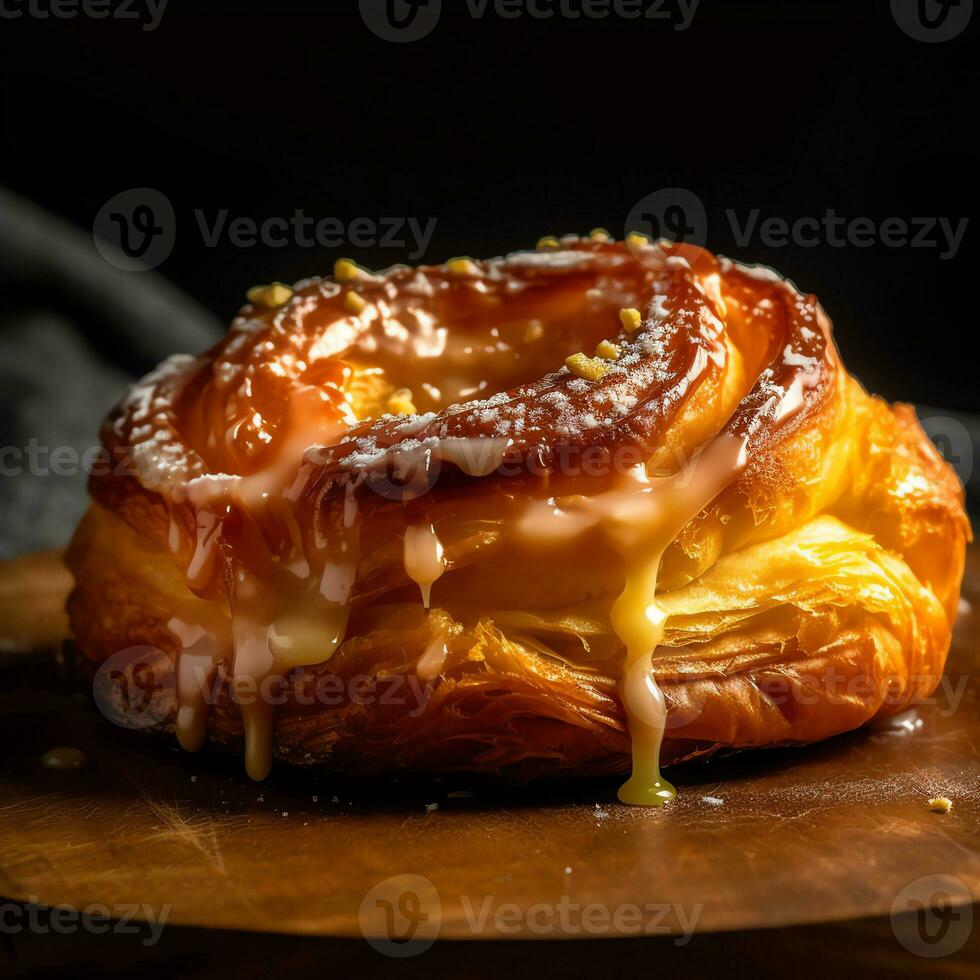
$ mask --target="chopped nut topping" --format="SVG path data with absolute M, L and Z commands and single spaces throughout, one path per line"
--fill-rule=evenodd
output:
M 352 261 L 348 259 L 341 258 L 336 261 L 334 267 L 334 278 L 339 282 L 350 282 L 359 278 L 362 274 L 362 270 Z
M 621 350 L 620 346 L 607 340 L 603 340 L 596 346 L 595 355 L 605 360 L 615 361 L 620 356 Z
M 480 271 L 478 266 L 469 258 L 462 257 L 452 259 L 446 263 L 446 268 L 449 273 L 454 276 L 464 276 L 479 275 Z
M 544 335 L 544 328 L 540 321 L 534 320 L 529 323 L 525 331 L 523 339 L 525 343 L 530 343 L 541 339 Z
M 639 311 L 635 308 L 625 308 L 620 311 L 620 322 L 627 333 L 632 333 L 639 329 L 642 323 L 642 317 Z
M 411 390 L 407 388 L 400 388 L 393 392 L 389 398 L 387 403 L 387 407 L 390 413 L 402 415 L 412 415 L 417 414 L 417 410 L 412 400 L 413 396 Z
M 650 244 L 650 238 L 642 233 L 636 232 L 631 232 L 627 237 L 626 241 L 629 248 L 642 248 Z
M 344 308 L 349 312 L 355 314 L 360 314 L 367 305 L 365 300 L 357 293 L 353 291 L 349 291 L 345 296 L 343 302 Z
M 592 381 L 596 381 L 608 374 L 609 368 L 604 361 L 598 358 L 591 358 L 580 352 L 567 358 L 565 364 L 569 371 L 581 378 Z
M 293 296 L 293 290 L 282 283 L 272 283 L 274 284 L 256 286 L 247 290 L 246 296 L 248 301 L 254 305 L 270 308 L 278 307 L 288 301 Z
M 928 800 L 928 808 L 931 812 L 942 813 L 948 813 L 953 807 L 953 801 L 946 797 L 935 797 Z
M 539 249 L 554 248 L 560 248 L 561 246 L 559 239 L 553 236 L 545 236 L 538 240 L 536 247 Z
M 588 238 L 595 242 L 608 242 L 612 240 L 612 237 L 606 229 L 602 228 L 595 228 L 590 231 Z

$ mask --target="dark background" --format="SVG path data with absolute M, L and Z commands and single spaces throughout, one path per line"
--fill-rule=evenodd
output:
M 737 245 L 723 213 L 821 217 L 830 208 L 849 218 L 969 217 L 977 170 L 973 41 L 976 22 L 954 41 L 926 45 L 899 29 L 885 0 L 839 3 L 701 1 L 686 32 L 657 21 L 471 18 L 460 0 L 445 0 L 441 22 L 427 38 L 406 45 L 383 41 L 367 29 L 354 2 L 169 2 L 158 30 L 145 33 L 135 21 L 0 19 L 5 144 L 0 181 L 90 233 L 95 214 L 110 197 L 131 187 L 157 188 L 174 204 L 177 231 L 174 251 L 158 270 L 226 323 L 253 283 L 327 273 L 338 254 L 377 268 L 407 259 L 408 248 L 325 248 L 205 246 L 193 215 L 194 208 L 262 219 L 303 210 L 313 217 L 410 216 L 439 219 L 425 263 L 459 254 L 487 255 L 533 245 L 539 236 L 605 226 L 621 237 L 628 212 L 645 195 L 664 187 L 689 188 L 707 207 L 711 249 L 772 265 L 823 299 L 848 365 L 871 389 L 892 397 L 968 410 L 976 407 L 976 368 L 965 349 L 972 339 L 976 228 L 968 227 L 956 258 L 943 260 L 939 248 L 854 247 Z M 111 352 L 128 372 L 146 369 L 145 354 L 122 347 Z M 3 308 L 31 302 L 31 296 L 7 296 Z M 97 322 L 89 339 L 99 345 Z
M 970 217 L 977 177 L 975 20 L 957 40 L 927 45 L 902 33 L 886 0 L 824 2 L 701 0 L 688 31 L 657 21 L 471 18 L 452 0 L 430 36 L 404 46 L 380 40 L 363 24 L 355 2 L 169 0 L 158 30 L 146 33 L 134 21 L 0 18 L 1 184 L 77 226 L 90 251 L 93 220 L 106 201 L 129 188 L 155 188 L 171 200 L 176 218 L 176 247 L 157 270 L 223 323 L 231 319 L 249 285 L 327 272 L 340 254 L 377 268 L 408 259 L 408 248 L 336 248 L 205 246 L 193 215 L 194 208 L 262 220 L 303 210 L 315 218 L 438 218 L 425 263 L 460 254 L 489 255 L 533 245 L 539 236 L 607 227 L 620 237 L 633 205 L 659 188 L 686 187 L 707 211 L 710 248 L 747 261 L 768 263 L 820 296 L 832 318 L 847 365 L 873 390 L 885 396 L 966 411 L 979 411 L 973 346 L 977 229 L 969 226 L 956 258 L 942 260 L 939 248 L 737 245 L 724 214 L 817 218 L 831 209 L 848 218 Z M 181 329 L 182 315 L 152 316 L 128 334 L 119 321 L 141 304 L 98 280 L 89 294 L 10 271 L 0 234 L 0 389 L 0 445 L 22 446 L 28 435 L 83 446 L 126 379 L 212 328 L 187 307 L 199 330 Z M 205 933 L 175 927 L 156 951 L 106 945 L 93 936 L 5 938 L 0 963 L 48 976 L 85 962 L 125 976 L 137 961 L 146 976 L 267 973 L 271 962 L 290 974 L 323 973 L 324 963 L 375 972 L 378 958 L 363 944 Z M 886 922 L 704 937 L 683 954 L 665 943 L 618 946 L 615 963 L 709 975 L 721 969 L 823 976 L 855 954 L 870 977 L 937 973 L 935 961 L 903 956 Z M 57 494 L 28 475 L 7 501 L 10 479 L 0 485 L 0 554 L 62 544 L 84 505 L 81 474 Z M 510 944 L 479 951 L 437 946 L 438 967 L 472 973 L 484 959 L 516 975 L 594 974 L 613 963 L 605 946 L 575 947 L 571 956 Z M 33 314 L 70 304 L 64 320 Z M 7 420 L 30 401 L 16 427 Z M 62 392 L 58 415 L 50 390 Z

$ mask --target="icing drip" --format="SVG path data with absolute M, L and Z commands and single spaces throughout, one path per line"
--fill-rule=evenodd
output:
M 624 561 L 625 584 L 611 611 L 612 626 L 627 649 L 620 678 L 620 692 L 627 715 L 632 744 L 633 774 L 618 792 L 622 802 L 655 806 L 673 799 L 676 791 L 660 774 L 659 757 L 667 719 L 666 703 L 653 674 L 652 659 L 663 636 L 665 616 L 656 601 L 656 585 L 663 554 L 683 528 L 738 476 L 745 464 L 746 439 L 725 433 L 717 437 L 673 477 L 649 478 L 641 466 L 632 472 L 632 486 L 577 500 L 568 510 L 553 499 L 532 504 L 518 526 L 523 535 L 553 541 L 564 536 L 576 536 L 591 527 L 600 527 Z
M 676 797 L 675 788 L 660 775 L 660 752 L 667 721 L 666 703 L 653 674 L 652 659 L 663 637 L 666 617 L 656 600 L 656 585 L 663 553 L 688 522 L 704 509 L 719 492 L 732 482 L 744 466 L 746 441 L 727 434 L 718 437 L 691 461 L 689 471 L 683 470 L 654 489 L 649 516 L 636 530 L 643 552 L 635 557 L 620 546 L 626 562 L 626 583 L 611 612 L 612 624 L 627 650 L 619 686 L 627 714 L 632 744 L 632 774 L 617 793 L 622 802 L 641 805 L 660 805 Z
M 218 658 L 224 653 L 224 647 L 217 637 L 202 624 L 189 623 L 175 617 L 168 622 L 167 627 L 178 639 L 181 645 L 176 668 L 176 686 L 179 705 L 176 726 L 176 732 L 179 744 L 187 751 L 197 751 L 203 743 L 206 734 L 209 687 L 217 667 Z
M 272 743 L 281 684 L 290 671 L 300 667 L 323 663 L 332 656 L 343 641 L 350 610 L 346 603 L 330 602 L 311 591 L 301 591 L 285 604 L 280 600 L 275 611 L 270 611 L 258 584 L 246 578 L 233 613 L 234 657 L 232 671 L 232 691 L 241 712 L 244 727 L 246 768 L 251 779 L 262 780 L 269 774 L 272 762 Z
M 171 511 L 168 533 L 168 547 L 172 554 L 177 554 L 181 545 L 181 534 L 179 524 Z
M 486 476 L 493 472 L 501 465 L 513 441 L 508 438 L 457 438 L 440 439 L 438 452 L 441 459 L 452 463 L 469 476 L 479 477 Z
M 445 635 L 439 635 L 432 640 L 416 664 L 416 675 L 423 681 L 431 680 L 441 673 L 448 656 L 448 650 L 447 639 Z
M 443 553 L 443 547 L 432 524 L 426 523 L 419 525 L 408 526 L 405 531 L 404 544 L 404 565 L 407 574 L 420 588 L 423 605 L 428 608 L 430 604 L 431 586 L 446 570 L 446 560 Z
M 283 589 L 270 589 L 242 567 L 236 567 L 229 643 L 216 639 L 223 627 L 174 617 L 167 626 L 181 644 L 176 667 L 178 704 L 177 735 L 181 747 L 194 752 L 203 744 L 207 729 L 208 694 L 218 662 L 231 647 L 230 691 L 239 708 L 244 728 L 246 769 L 251 778 L 261 781 L 271 769 L 278 683 L 294 668 L 320 663 L 328 659 L 342 642 L 349 615 L 348 601 L 356 567 L 356 506 L 347 508 L 336 542 L 306 544 L 287 493 L 306 448 L 320 441 L 335 441 L 349 422 L 347 406 L 336 407 L 332 391 L 306 385 L 292 391 L 277 451 L 261 466 L 247 476 L 221 475 L 192 480 L 176 496 L 196 509 L 196 541 L 185 575 L 190 589 L 205 590 L 219 572 L 222 520 L 215 511 L 229 512 L 229 502 L 242 514 L 270 520 L 290 542 L 291 561 L 284 563 Z M 180 545 L 180 527 L 172 517 L 167 542 L 175 553 Z M 227 433 L 231 442 L 241 425 L 237 422 Z
M 220 530 L 220 524 L 216 516 L 209 512 L 199 512 L 197 516 L 197 531 L 196 546 L 190 563 L 186 571 L 186 577 L 188 584 L 192 589 L 205 587 L 214 574 L 216 555 L 214 545 L 217 538 L 216 532 Z
M 269 641 L 269 628 L 245 616 L 237 616 L 233 625 L 234 645 L 234 660 L 232 678 L 232 693 L 240 709 L 244 730 L 246 771 L 253 780 L 262 780 L 269 774 L 272 762 L 272 740 L 276 713 L 269 697 L 269 679 L 275 676 L 273 655 Z
M 345 605 L 326 607 L 323 618 L 313 619 L 302 613 L 283 616 L 269 627 L 268 637 L 277 673 L 284 674 L 295 668 L 323 662 L 335 652 L 343 640 L 349 616 L 349 607 Z

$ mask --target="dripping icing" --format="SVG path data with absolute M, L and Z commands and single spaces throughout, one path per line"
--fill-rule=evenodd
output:
M 167 628 L 178 640 L 180 644 L 176 667 L 176 687 L 178 707 L 176 726 L 177 739 L 182 748 L 191 752 L 197 751 L 203 743 L 206 734 L 209 687 L 224 648 L 217 636 L 202 624 L 187 622 L 174 616 L 167 624 Z
M 666 616 L 656 600 L 657 580 L 663 553 L 678 534 L 720 492 L 733 481 L 744 466 L 746 441 L 726 434 L 718 437 L 690 462 L 691 473 L 683 471 L 655 489 L 648 521 L 641 525 L 640 536 L 648 535 L 642 555 L 621 549 L 625 564 L 625 587 L 611 609 L 612 626 L 627 648 L 620 683 L 620 692 L 627 715 L 632 745 L 632 773 L 618 792 L 621 802 L 640 805 L 660 805 L 676 797 L 676 790 L 660 773 L 660 753 L 667 722 L 667 710 L 662 690 L 655 680 L 652 660 L 663 638 Z
M 230 649 L 230 692 L 240 711 L 244 730 L 246 770 L 252 779 L 263 780 L 270 772 L 278 693 L 274 688 L 294 668 L 321 663 L 330 658 L 343 640 L 349 614 L 348 601 L 356 570 L 356 504 L 347 500 L 339 540 L 315 555 L 320 568 L 316 580 L 287 488 L 294 481 L 297 463 L 312 444 L 335 441 L 347 427 L 347 417 L 331 418 L 323 414 L 327 404 L 321 391 L 312 386 L 302 386 L 291 394 L 281 446 L 268 465 L 248 476 L 208 475 L 187 482 L 174 497 L 187 502 L 196 510 L 196 543 L 184 575 L 191 590 L 205 590 L 217 572 L 222 521 L 210 507 L 223 508 L 232 500 L 249 515 L 268 513 L 287 534 L 295 557 L 283 567 L 296 578 L 285 599 L 267 596 L 265 588 L 240 565 L 236 570 L 229 639 L 223 643 L 213 625 L 174 617 L 167 625 L 179 644 L 175 668 L 178 700 L 177 739 L 183 748 L 195 752 L 206 737 L 209 696 L 217 666 Z M 172 517 L 168 540 L 172 552 L 179 546 L 179 524 Z
M 722 433 L 674 476 L 649 478 L 642 466 L 631 471 L 632 485 L 582 499 L 577 510 L 565 510 L 554 500 L 534 502 L 519 523 L 522 534 L 546 540 L 579 535 L 589 527 L 599 527 L 621 556 L 624 566 L 624 587 L 611 609 L 612 626 L 626 649 L 618 686 L 627 716 L 632 746 L 632 775 L 619 791 L 621 801 L 641 805 L 659 805 L 673 799 L 677 792 L 660 774 L 660 751 L 667 722 L 666 702 L 653 673 L 652 660 L 663 636 L 666 617 L 656 601 L 656 588 L 662 556 L 681 530 L 738 476 L 745 464 L 747 439 Z
M 430 522 L 406 527 L 404 539 L 404 566 L 407 574 L 419 587 L 424 607 L 429 608 L 432 584 L 445 572 L 446 564 L 443 548 L 434 527 Z
M 427 681 L 434 679 L 443 670 L 448 654 L 448 646 L 446 634 L 438 634 L 429 644 L 416 664 L 416 673 L 420 680 Z

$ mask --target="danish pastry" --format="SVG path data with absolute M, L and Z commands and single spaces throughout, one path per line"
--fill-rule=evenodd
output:
M 90 479 L 93 502 L 68 551 L 76 586 L 68 603 L 74 642 L 102 688 L 100 700 L 124 712 L 127 670 L 98 670 L 121 650 L 146 649 L 170 698 L 153 722 L 193 751 L 208 741 L 243 747 L 248 774 L 263 779 L 274 759 L 352 772 L 470 770 L 513 775 L 629 773 L 620 798 L 653 805 L 674 796 L 660 766 L 724 750 L 812 742 L 902 709 L 936 688 L 947 652 L 970 531 L 958 480 L 922 432 L 911 409 L 869 396 L 842 366 L 819 303 L 766 268 L 748 267 L 691 246 L 595 233 L 484 262 L 459 257 L 443 265 L 373 274 L 341 259 L 329 278 L 254 288 L 226 338 L 202 356 L 174 356 L 132 388 L 103 424 L 107 464 Z

